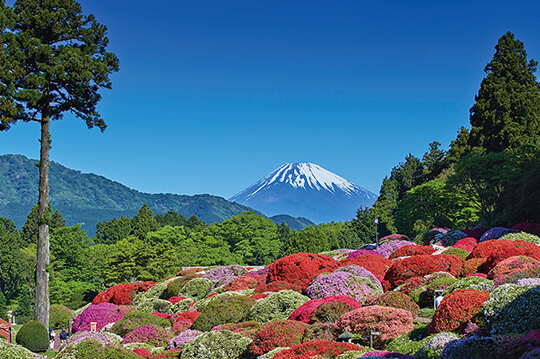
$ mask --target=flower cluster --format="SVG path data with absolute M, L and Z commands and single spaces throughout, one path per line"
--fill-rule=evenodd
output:
M 312 340 L 304 343 L 295 345 L 288 349 L 281 351 L 274 356 L 273 359 L 279 359 L 312 358 L 317 356 L 332 359 L 345 352 L 350 351 L 361 351 L 362 349 L 356 345 L 347 343 L 338 343 L 333 341 L 323 340 Z M 308 352 L 310 356 L 299 356 Z
M 347 258 L 347 259 L 359 257 L 365 255 L 372 254 L 370 255 L 375 255 L 383 257 L 383 255 L 379 253 L 379 252 L 375 250 L 359 249 L 348 253 Z
M 192 340 L 203 334 L 203 332 L 196 330 L 191 330 L 190 329 L 178 334 L 169 341 L 167 346 L 167 350 L 180 348 L 188 343 Z
M 299 321 L 291 320 L 277 320 L 268 324 L 260 331 L 256 334 L 251 346 L 251 351 L 257 355 L 261 355 L 270 351 L 278 347 L 289 347 L 298 344 L 300 344 L 308 324 Z
M 335 302 L 339 302 L 347 304 L 353 309 L 361 308 L 361 303 L 350 297 L 341 295 L 339 296 L 332 296 L 320 299 L 313 299 L 306 302 L 293 311 L 289 317 L 290 320 L 294 320 L 301 321 L 307 323 L 312 322 L 312 312 L 318 307 L 326 303 Z
M 126 313 L 133 310 L 133 307 L 125 306 L 120 306 L 110 303 L 102 303 L 100 304 L 88 306 L 83 312 L 76 317 L 73 323 L 73 333 L 77 332 L 90 330 L 90 322 L 97 322 L 96 329 L 101 330 L 106 325 L 110 323 L 114 323 L 123 318 Z
M 337 261 L 328 256 L 308 253 L 296 253 L 277 260 L 270 265 L 267 282 L 271 282 L 281 280 L 295 284 L 301 287 L 303 291 L 306 289 L 312 277 L 318 274 L 326 272 L 331 272 L 339 266 Z
M 230 265 L 226 266 L 221 266 L 215 267 L 211 269 L 206 272 L 203 277 L 212 281 L 216 282 L 224 278 L 231 279 L 231 280 L 239 276 L 247 274 L 247 270 L 244 267 L 236 265 Z
M 493 358 L 497 357 L 493 355 L 496 348 L 496 339 L 489 337 L 470 336 L 465 338 L 454 340 L 446 344 L 443 350 L 442 350 L 440 358 L 443 359 L 466 358 Z
M 359 277 L 363 277 L 369 280 L 377 285 L 382 289 L 382 285 L 377 277 L 368 270 L 363 267 L 355 265 L 350 265 L 348 266 L 343 266 L 337 269 L 335 272 L 347 272 Z
M 366 334 L 371 330 L 378 331 L 382 335 L 375 337 L 383 342 L 409 332 L 413 329 L 413 318 L 411 312 L 401 309 L 379 306 L 374 306 L 364 307 L 356 309 L 343 315 L 336 324 L 341 328 L 346 328 L 352 333 Z
M 447 272 L 455 276 L 461 273 L 464 262 L 461 258 L 453 255 L 423 255 L 415 256 L 403 259 L 394 263 L 387 272 L 384 279 L 389 281 L 392 286 L 395 287 L 405 282 L 406 279 L 417 276 L 424 276 L 438 271 Z
M 393 240 L 382 244 L 375 250 L 383 256 L 387 258 L 393 253 L 400 248 L 406 245 L 414 245 L 415 243 L 408 240 Z
M 238 291 L 248 289 L 252 289 L 257 287 L 266 283 L 266 275 L 244 275 L 235 278 L 227 284 L 223 286 L 224 290 L 229 291 Z
M 145 281 L 147 282 L 130 283 L 118 284 L 99 294 L 93 299 L 92 304 L 111 303 L 118 305 L 132 305 L 133 294 L 139 292 L 144 292 L 152 287 L 157 284 L 152 281 Z
M 340 267 L 355 265 L 363 267 L 369 271 L 377 277 L 381 282 L 384 277 L 388 269 L 392 266 L 393 262 L 390 260 L 384 257 L 371 254 L 368 254 L 357 257 L 349 259 L 344 260 L 339 262 Z
M 162 347 L 166 345 L 170 337 L 170 332 L 163 328 L 150 324 L 136 329 L 128 333 L 124 337 L 124 343 L 147 343 L 155 347 Z
M 498 239 L 506 234 L 515 232 L 516 231 L 507 228 L 501 227 L 495 227 L 488 230 L 479 238 L 479 242 L 481 242 Z
M 227 330 L 244 335 L 252 339 L 259 331 L 263 329 L 264 324 L 258 322 L 252 321 L 248 321 L 246 322 L 234 323 L 219 325 L 211 329 L 213 331 Z
M 445 297 L 454 291 L 461 289 L 473 289 L 485 292 L 491 292 L 494 288 L 493 281 L 481 277 L 475 276 L 468 276 L 457 281 L 449 285 L 445 290 L 443 294 Z
M 478 315 L 484 303 L 489 298 L 489 293 L 479 291 L 471 289 L 459 289 L 451 293 L 442 300 L 433 317 L 428 330 L 428 334 L 452 331 L 463 333 L 468 322 Z
M 516 284 L 519 286 L 540 286 L 540 278 L 521 278 L 523 279 L 519 279 Z
M 262 275 L 267 276 L 269 268 L 269 266 L 266 266 L 262 268 L 261 269 L 249 271 L 246 275 Z
M 467 259 L 476 258 L 488 258 L 486 262 L 484 270 L 486 274 L 490 270 L 499 262 L 509 257 L 522 255 L 538 259 L 540 259 L 540 247 L 529 242 L 517 240 L 518 241 L 505 240 L 501 239 L 493 242 L 481 242 L 476 246 Z
M 122 337 L 113 333 L 105 332 L 88 331 L 84 331 L 79 333 L 69 336 L 67 340 L 62 343 L 62 350 L 67 347 L 75 345 L 83 341 L 93 340 L 105 345 L 114 345 L 122 343 Z
M 448 232 L 441 234 L 435 236 L 435 239 L 443 245 L 447 247 L 453 246 L 455 244 L 460 240 L 466 238 L 468 235 L 465 233 L 458 230 L 452 230 Z
M 121 336 L 124 336 L 128 333 L 138 328 L 148 325 L 152 324 L 164 328 L 169 327 L 171 323 L 167 320 L 151 314 L 149 313 L 137 311 L 131 311 L 125 315 L 112 326 L 111 331 L 112 332 Z
M 345 295 L 355 299 L 362 304 L 367 299 L 377 294 L 382 294 L 382 287 L 379 281 L 376 283 L 365 277 L 361 277 L 345 271 L 336 271 L 329 274 L 323 275 L 318 279 L 309 285 L 306 292 L 308 297 L 314 299 L 320 299 L 330 296 Z
M 406 245 L 401 247 L 392 253 L 389 257 L 389 259 L 393 259 L 403 257 L 408 257 L 418 255 L 427 255 L 432 254 L 436 250 L 431 246 L 426 246 L 414 244 Z

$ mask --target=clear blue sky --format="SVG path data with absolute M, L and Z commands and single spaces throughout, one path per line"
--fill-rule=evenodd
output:
M 83 121 L 66 115 L 64 120 L 53 122 L 51 159 L 73 169 L 99 174 L 143 192 L 189 194 L 208 193 L 229 198 L 286 162 L 313 162 L 377 194 L 382 180 L 409 153 L 421 158 L 431 141 L 439 141 L 445 150 L 461 126 L 469 126 L 469 112 L 499 37 L 509 30 L 524 43 L 529 58 L 540 60 L 540 1 L 291 1 L 163 0 L 159 1 L 121 0 L 82 0 L 83 11 L 108 27 L 109 49 L 120 58 L 120 71 L 112 75 L 113 90 L 103 90 L 99 110 L 109 127 L 103 134 L 97 129 L 88 130 Z M 0 135 L 0 154 L 15 153 L 38 159 L 39 153 L 39 125 L 21 122 Z

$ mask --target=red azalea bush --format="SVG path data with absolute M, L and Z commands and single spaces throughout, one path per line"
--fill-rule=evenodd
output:
M 464 264 L 462 273 L 466 275 L 467 276 L 476 273 L 481 273 L 485 271 L 486 261 L 487 263 L 487 258 L 473 258 L 471 259 L 467 259 Z
M 363 267 L 375 275 L 381 282 L 384 277 L 387 270 L 392 266 L 393 262 L 385 257 L 371 254 L 368 254 L 357 257 L 343 260 L 339 262 L 339 266 L 343 267 L 351 265 L 355 265 Z
M 476 238 L 472 237 L 467 237 L 460 240 L 453 245 L 452 248 L 459 248 L 471 253 L 475 247 L 477 245 L 478 241 Z
M 198 273 L 203 271 L 203 269 L 201 268 L 188 268 L 190 269 L 185 269 L 178 272 L 177 275 L 178 276 L 184 276 L 186 275 Z
M 455 276 L 461 274 L 464 263 L 464 260 L 454 255 L 442 255 L 420 255 L 407 258 L 394 262 L 386 274 L 384 279 L 389 281 L 392 287 L 394 288 L 403 283 L 409 278 L 417 276 L 423 276 L 437 272 L 447 272 Z
M 162 318 L 171 321 L 169 322 L 174 322 L 174 316 L 170 314 L 163 313 L 159 313 L 155 312 L 150 314 L 155 315 Z
M 183 300 L 187 299 L 187 297 L 173 296 L 168 299 L 168 301 L 172 303 L 173 305 L 178 303 Z
M 259 294 L 255 294 L 250 296 L 250 298 L 257 300 L 265 298 L 269 296 L 269 294 L 261 293 Z
M 540 260 L 540 247 L 532 243 L 524 241 L 518 240 L 515 241 L 499 239 L 499 240 L 480 242 L 466 259 L 479 258 L 488 258 L 482 272 L 487 274 L 497 263 L 507 258 L 521 255 L 530 257 L 535 259 Z
M 230 282 L 222 287 L 227 291 L 238 291 L 255 288 L 266 283 L 266 275 L 244 275 L 235 278 L 232 282 Z
M 414 318 L 416 318 L 421 308 L 406 294 L 398 291 L 389 291 L 368 301 L 365 305 L 375 305 L 391 307 L 395 308 L 404 309 L 410 311 Z
M 450 331 L 463 333 L 467 325 L 481 310 L 484 303 L 489 297 L 489 293 L 471 289 L 459 289 L 451 293 L 444 298 L 436 310 L 428 329 L 428 334 Z
M 381 243 L 389 242 L 399 240 L 403 240 L 410 241 L 410 238 L 404 235 L 398 234 L 391 234 L 381 238 L 379 241 Z
M 516 225 L 510 228 L 513 230 L 516 230 L 520 232 L 525 232 L 536 235 L 540 236 L 540 223 L 529 223 L 523 222 Z
M 110 288 L 105 291 L 100 293 L 93 299 L 92 304 L 111 303 L 118 305 L 132 305 L 133 294 L 139 292 L 144 292 L 153 287 L 156 283 L 152 281 L 145 281 L 147 282 L 129 283 L 125 283 L 116 285 Z
M 293 320 L 277 320 L 268 324 L 260 331 L 256 334 L 251 346 L 251 351 L 256 355 L 262 355 L 278 347 L 290 347 L 297 344 L 300 344 L 304 335 L 305 329 L 309 326 L 306 323 Z
M 346 296 L 331 296 L 326 298 L 309 300 L 294 311 L 293 311 L 289 317 L 289 320 L 294 320 L 301 321 L 307 323 L 312 322 L 312 312 L 319 306 L 329 302 L 338 301 L 343 303 L 348 304 L 354 309 L 360 308 L 361 304 L 353 298 Z
M 334 341 L 320 340 L 314 340 L 295 345 L 290 348 L 277 353 L 272 359 L 291 359 L 312 358 L 317 356 L 321 356 L 328 359 L 333 359 L 344 352 L 351 351 L 362 351 L 362 348 L 354 344 L 346 343 L 339 343 Z M 309 356 L 300 356 L 303 354 L 307 354 Z
M 261 323 L 253 321 L 248 321 L 246 322 L 234 323 L 219 325 L 211 329 L 211 331 L 228 330 L 237 333 L 241 334 L 254 340 L 255 335 L 263 329 L 265 325 Z
M 411 277 L 406 279 L 404 283 L 401 284 L 397 290 L 398 290 L 403 293 L 408 295 L 409 294 L 417 288 L 424 284 L 424 278 L 421 276 L 414 276 L 416 277 Z M 386 282 L 390 287 L 390 284 L 387 280 Z M 389 287 L 387 291 L 389 291 Z
M 302 293 L 302 288 L 298 285 L 290 283 L 286 281 L 283 281 L 279 280 L 281 281 L 276 281 L 260 285 L 255 288 L 254 289 L 254 293 L 276 292 L 284 290 L 293 290 L 297 292 Z
M 133 352 L 134 353 L 139 356 L 146 359 L 150 358 L 152 355 L 152 353 L 148 350 L 144 348 L 136 348 L 138 349 L 134 349 Z
M 188 312 L 183 312 L 176 315 L 175 318 L 172 328 L 173 332 L 177 333 L 182 332 L 190 328 L 201 313 L 200 312 L 192 311 L 186 311 Z
M 524 256 L 514 256 L 503 260 L 498 263 L 491 269 L 487 275 L 487 278 L 495 280 L 505 277 L 517 272 L 521 272 L 531 270 L 531 269 L 540 267 L 540 261 L 536 259 L 530 257 Z
M 393 259 L 401 257 L 408 257 L 418 255 L 429 255 L 436 251 L 432 246 L 427 246 L 412 244 L 414 245 L 406 245 L 401 247 L 392 253 L 389 257 L 389 259 Z
M 356 309 L 343 315 L 336 324 L 343 329 L 348 329 L 351 333 L 366 334 L 371 330 L 380 332 L 382 334 L 376 337 L 376 341 L 384 342 L 409 332 L 414 329 L 413 321 L 413 317 L 410 311 L 396 308 L 380 306 L 375 305 Z
M 304 292 L 305 291 L 311 280 L 317 274 L 334 271 L 339 265 L 335 259 L 325 255 L 308 253 L 297 253 L 282 258 L 275 261 L 270 265 L 267 279 L 267 283 L 282 280 L 300 286 Z

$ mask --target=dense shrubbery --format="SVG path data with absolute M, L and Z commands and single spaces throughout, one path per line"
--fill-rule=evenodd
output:
M 30 320 L 21 327 L 17 333 L 16 338 L 16 342 L 25 348 L 35 353 L 46 352 L 49 346 L 49 337 L 47 329 L 43 324 L 35 320 Z
M 487 274 L 496 264 L 505 259 L 510 257 L 522 255 L 534 258 L 540 260 L 540 247 L 529 242 L 523 241 L 517 241 L 505 240 L 499 239 L 501 240 L 482 242 L 476 246 L 467 259 L 478 258 L 488 258 L 484 269 L 484 273 Z
M 272 282 L 260 285 L 254 288 L 254 292 L 256 293 L 273 292 L 277 292 L 283 290 L 291 290 L 295 291 L 299 293 L 302 293 L 302 288 L 299 286 L 295 284 L 290 283 L 286 281 L 276 281 Z
M 251 307 L 249 318 L 252 320 L 260 322 L 269 322 L 275 320 L 281 320 L 288 319 L 289 317 L 296 309 L 309 300 L 309 298 L 300 294 L 300 293 L 290 290 L 286 290 L 277 292 L 258 302 Z
M 121 336 L 125 336 L 128 333 L 136 329 L 149 325 L 154 325 L 160 327 L 165 328 L 170 326 L 170 322 L 166 319 L 153 315 L 149 313 L 138 311 L 132 311 L 127 313 L 112 326 L 111 331 L 113 333 Z
M 132 303 L 134 293 L 144 292 L 153 287 L 156 283 L 151 281 L 147 281 L 148 282 L 128 283 L 118 284 L 99 294 L 93 299 L 92 304 L 111 303 L 118 305 L 131 305 Z
M 268 324 L 260 331 L 256 334 L 251 346 L 251 351 L 257 355 L 262 355 L 278 347 L 289 347 L 301 343 L 305 331 L 308 326 L 306 323 L 293 320 L 277 320 Z
M 102 303 L 100 304 L 88 306 L 82 313 L 75 318 L 73 325 L 73 333 L 90 330 L 90 322 L 97 322 L 96 330 L 101 330 L 106 325 L 110 323 L 114 323 L 121 319 L 127 313 L 133 310 L 135 308 L 128 306 L 120 306 L 110 303 Z
M 390 291 L 374 298 L 366 303 L 366 305 L 373 305 L 384 306 L 402 309 L 408 310 L 412 315 L 414 319 L 417 316 L 420 308 L 409 296 L 401 292 L 397 291 Z
M 154 347 L 164 347 L 168 342 L 171 336 L 170 332 L 164 328 L 151 324 L 137 328 L 131 331 L 124 336 L 123 341 L 125 343 L 146 343 L 151 345 Z
M 401 247 L 392 253 L 389 257 L 389 259 L 394 259 L 402 257 L 406 257 L 418 255 L 429 255 L 436 251 L 432 246 L 428 246 L 413 244 L 407 245 Z
M 247 351 L 248 347 L 252 340 L 240 334 L 225 330 L 220 331 L 213 331 L 204 333 L 188 343 L 183 350 L 181 356 L 182 359 L 201 359 L 205 358 L 220 359 L 224 359 L 239 358 Z
M 349 351 L 362 352 L 362 348 L 356 345 L 347 343 L 337 343 L 333 341 L 323 340 L 313 340 L 301 344 L 293 345 L 291 348 L 281 351 L 274 356 L 273 359 L 293 359 L 314 358 L 321 357 L 327 359 L 333 359 L 345 352 Z M 354 354 L 356 359 L 361 353 Z
M 193 324 L 193 329 L 204 331 L 210 331 L 214 326 L 230 323 L 236 323 L 246 321 L 248 317 L 251 308 L 256 302 L 255 300 L 246 296 L 225 296 L 217 300 L 211 302 L 201 310 L 201 314 L 197 318 Z
M 341 267 L 353 265 L 363 267 L 372 273 L 381 281 L 384 277 L 388 269 L 392 266 L 393 262 L 390 260 L 384 257 L 371 254 L 367 254 L 361 256 L 349 259 L 343 260 L 339 262 L 339 266 Z
M 540 268 L 540 261 L 536 259 L 524 256 L 513 256 L 505 259 L 496 264 L 488 273 L 488 278 L 496 281 L 502 278 L 507 277 L 517 272 L 526 272 L 534 269 L 535 268 Z
M 382 294 L 382 287 L 379 281 L 375 282 L 365 277 L 358 276 L 346 271 L 335 271 L 333 273 L 322 275 L 307 287 L 307 296 L 313 299 L 320 299 L 331 296 L 341 295 L 345 295 L 355 299 L 361 303 L 377 294 Z
M 49 311 L 49 328 L 59 328 L 63 327 L 68 328 L 70 325 L 70 321 L 74 320 L 74 314 L 72 310 L 67 307 L 56 304 L 51 304 Z
M 394 288 L 405 282 L 406 279 L 417 276 L 424 276 L 439 271 L 447 272 L 455 276 L 459 275 L 461 273 L 464 263 L 462 259 L 453 255 L 443 255 L 422 255 L 406 258 L 393 263 L 393 264 L 387 272 L 385 276 L 385 280 L 388 280 Z

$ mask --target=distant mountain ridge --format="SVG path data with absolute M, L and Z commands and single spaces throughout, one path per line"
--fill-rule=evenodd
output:
M 232 203 L 221 197 L 205 194 L 191 196 L 172 194 L 150 194 L 137 191 L 119 183 L 98 175 L 73 170 L 51 161 L 50 170 L 50 198 L 53 209 L 58 209 L 65 219 L 68 225 L 80 223 L 90 236 L 94 235 L 97 222 L 110 220 L 121 216 L 133 217 L 145 202 L 157 214 L 173 210 L 188 218 L 194 214 L 208 224 L 223 221 L 233 216 L 252 209 L 237 203 Z M 27 216 L 33 206 L 38 202 L 38 182 L 39 174 L 38 169 L 35 165 L 36 161 L 21 155 L 10 155 L 0 155 L 0 216 L 12 219 L 19 228 L 24 224 Z
M 325 223 L 333 221 L 347 221 L 356 216 L 356 211 L 361 207 L 370 207 L 376 201 L 377 195 L 313 163 L 287 163 L 270 173 L 254 184 L 229 199 L 229 201 L 245 205 L 260 211 L 269 217 L 280 214 L 286 214 L 296 217 L 304 217 L 316 223 Z

